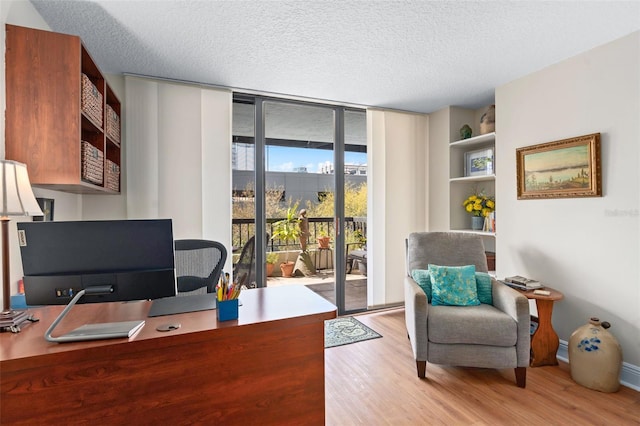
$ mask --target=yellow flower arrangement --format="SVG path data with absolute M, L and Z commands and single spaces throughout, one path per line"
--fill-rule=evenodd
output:
M 475 194 L 470 196 L 464 201 L 463 205 L 466 211 L 473 216 L 479 216 L 486 217 L 490 215 L 495 209 L 495 201 L 488 197 L 482 194 L 477 195 Z

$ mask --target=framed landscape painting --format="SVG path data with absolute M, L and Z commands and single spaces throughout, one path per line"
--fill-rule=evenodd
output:
M 601 196 L 600 134 L 596 133 L 517 149 L 517 199 L 524 199 L 584 197 L 594 197 Z

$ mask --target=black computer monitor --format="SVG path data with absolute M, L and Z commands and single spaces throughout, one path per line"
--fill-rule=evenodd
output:
M 25 298 L 28 305 L 49 305 L 68 304 L 81 289 L 87 292 L 75 303 L 90 303 L 154 299 L 176 295 L 176 287 L 172 223 L 170 219 L 146 220 L 73 221 L 63 222 L 28 222 L 18 223 L 18 236 L 23 265 Z M 111 291 L 94 291 L 107 288 Z

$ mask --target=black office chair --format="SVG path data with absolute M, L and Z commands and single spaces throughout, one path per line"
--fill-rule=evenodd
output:
M 175 240 L 175 262 L 178 293 L 193 293 L 200 289 L 200 292 L 214 293 L 227 257 L 227 251 L 222 243 L 215 241 L 192 239 L 185 239 L 183 240 Z
M 256 277 L 255 252 L 255 236 L 251 236 L 242 249 L 238 262 L 234 264 L 233 272 L 234 280 L 241 281 L 246 288 L 257 288 Z M 269 241 L 270 236 L 267 232 L 266 237 L 266 241 Z
M 235 280 L 242 280 L 244 284 L 247 288 L 256 288 L 257 286 L 255 280 L 255 238 L 253 235 L 245 244 L 242 249 L 238 262 L 234 264 L 233 275 Z

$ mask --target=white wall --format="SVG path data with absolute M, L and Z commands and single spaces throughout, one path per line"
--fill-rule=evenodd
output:
M 496 92 L 496 166 L 499 176 L 496 187 L 499 204 L 497 247 L 498 276 L 517 274 L 532 276 L 563 292 L 565 298 L 554 305 L 553 324 L 561 340 L 567 341 L 574 330 L 595 316 L 612 324 L 611 331 L 622 344 L 625 362 L 640 367 L 640 167 L 640 31 L 626 37 L 574 57 L 498 88 Z M 515 148 L 588 134 L 601 132 L 603 197 L 517 201 Z
M 377 110 L 367 110 L 368 164 L 368 236 L 368 306 L 372 307 L 404 302 L 403 279 L 405 275 L 405 240 L 410 232 L 426 230 L 428 219 L 428 179 L 426 171 L 428 162 L 427 151 L 428 117 L 423 114 L 417 114 Z

